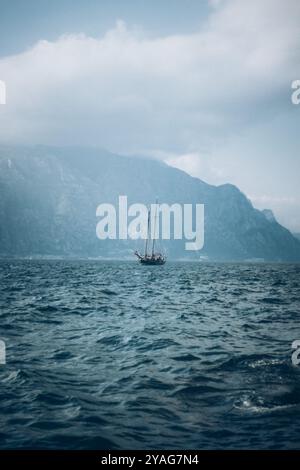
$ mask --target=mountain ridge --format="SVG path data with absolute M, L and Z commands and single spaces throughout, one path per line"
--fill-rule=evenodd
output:
M 205 245 L 200 252 L 185 252 L 183 239 L 164 242 L 170 258 L 177 258 L 219 260 L 233 260 L 300 261 L 300 242 L 274 219 L 270 220 L 270 211 L 264 212 L 254 208 L 248 198 L 235 186 L 229 183 L 218 186 L 211 185 L 180 170 L 153 159 L 116 155 L 103 149 L 81 147 L 23 146 L 0 145 L 0 256 L 25 256 L 124 257 L 130 257 L 137 243 L 130 240 L 111 240 L 101 241 L 96 238 L 96 207 L 103 202 L 117 203 L 118 195 L 128 195 L 128 203 L 139 202 L 147 204 L 154 202 L 156 197 L 163 203 L 203 203 L 205 207 Z

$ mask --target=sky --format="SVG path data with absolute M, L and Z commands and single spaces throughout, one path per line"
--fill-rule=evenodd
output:
M 6 104 L 0 106 L 0 142 L 7 143 L 98 146 L 122 154 L 147 155 L 164 161 L 212 184 L 235 183 L 250 199 L 255 207 L 272 209 L 278 221 L 294 232 L 300 232 L 300 146 L 299 141 L 300 107 L 291 102 L 291 82 L 300 78 L 300 0 L 153 0 L 149 1 L 127 0 L 26 0 L 0 0 L 0 80 L 5 80 L 7 92 Z

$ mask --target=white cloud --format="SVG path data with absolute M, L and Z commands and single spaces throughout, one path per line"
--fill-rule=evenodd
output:
M 280 0 L 256 0 L 249 2 L 232 0 L 214 3 L 215 8 L 204 29 L 196 34 L 147 39 L 141 31 L 129 30 L 121 20 L 101 38 L 93 38 L 83 35 L 65 35 L 54 42 L 42 41 L 22 54 L 0 60 L 0 76 L 7 81 L 8 105 L 1 117 L 3 125 L 0 131 L 0 139 L 29 140 L 37 141 L 93 143 L 124 151 L 137 151 L 143 148 L 179 149 L 183 151 L 198 151 L 211 144 L 217 135 L 223 136 L 254 119 L 262 119 L 272 102 L 272 113 L 281 110 L 283 90 L 298 73 L 296 55 L 300 46 L 299 33 L 300 3 L 296 0 L 289 0 L 288 5 Z
M 212 155 L 208 154 L 200 154 L 196 152 L 185 153 L 187 154 L 177 155 L 165 155 L 164 161 L 169 165 L 184 171 L 192 176 L 197 177 L 211 183 L 218 184 L 222 183 L 225 175 L 221 167 L 217 163 Z

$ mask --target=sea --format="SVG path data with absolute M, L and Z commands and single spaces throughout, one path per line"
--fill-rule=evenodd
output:
M 300 264 L 166 262 L 165 266 L 145 266 L 130 261 L 18 260 L 1 260 L 0 265 L 0 338 L 6 348 L 6 363 L 0 364 L 0 449 L 296 449 L 300 449 L 300 366 L 292 363 L 292 342 L 300 339 Z

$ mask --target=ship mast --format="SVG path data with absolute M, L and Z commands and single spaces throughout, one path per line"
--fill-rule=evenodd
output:
M 156 202 L 155 210 L 154 225 L 153 239 L 152 244 L 152 257 L 154 256 L 155 242 L 156 230 L 157 214 L 157 199 Z

